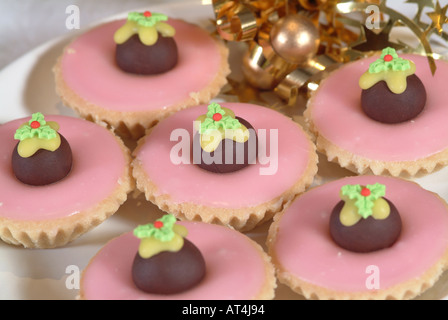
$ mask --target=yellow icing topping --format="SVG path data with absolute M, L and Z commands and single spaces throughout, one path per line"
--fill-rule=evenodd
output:
M 175 34 L 175 29 L 167 23 L 163 22 L 158 22 L 151 26 L 145 26 L 139 25 L 136 21 L 128 20 L 125 24 L 116 31 L 114 35 L 114 39 L 115 43 L 120 44 L 126 42 L 129 38 L 135 34 L 138 34 L 140 39 L 142 43 L 148 46 L 152 45 L 156 43 L 158 39 L 158 32 L 165 37 L 173 37 Z
M 340 222 L 345 226 L 351 226 L 357 223 L 362 217 L 358 212 L 358 208 L 355 204 L 356 200 L 352 199 L 346 199 L 343 207 L 340 214 Z M 380 220 L 385 219 L 389 216 L 390 212 L 390 206 L 384 198 L 379 198 L 374 201 L 374 205 L 372 209 L 372 217 Z
M 173 238 L 169 241 L 161 241 L 153 237 L 147 237 L 141 239 L 138 252 L 141 257 L 146 259 L 151 257 L 161 252 L 166 251 L 176 252 L 180 250 L 183 246 L 184 242 L 184 237 L 188 234 L 188 230 L 182 225 L 175 224 L 173 227 L 173 230 L 175 234 Z
M 373 211 L 372 216 L 374 218 L 378 220 L 382 220 L 387 218 L 389 216 L 390 212 L 390 207 L 387 201 L 383 198 L 380 198 L 376 200 L 374 206 L 372 210 Z
M 344 205 L 340 213 L 340 222 L 345 226 L 351 226 L 355 224 L 361 219 L 361 215 L 358 214 L 358 210 L 356 206 L 355 205 L 355 201 L 351 200 L 346 200 Z
M 360 77 L 359 82 L 359 86 L 364 90 L 369 88 L 381 81 L 385 81 L 388 87 L 393 93 L 397 94 L 401 94 L 406 90 L 407 84 L 406 80 L 407 76 L 414 74 L 416 70 L 415 64 L 410 60 L 410 68 L 406 70 L 385 70 L 380 72 L 374 73 L 367 71 Z
M 173 229 L 174 232 L 179 235 L 183 237 L 186 237 L 188 234 L 188 229 L 182 225 L 174 224 Z
M 246 142 L 249 138 L 250 133 L 248 129 L 242 124 L 239 128 L 235 129 L 226 129 L 220 128 L 216 130 L 210 130 L 206 133 L 202 133 L 200 136 L 200 144 L 202 149 L 207 152 L 211 152 L 216 150 L 220 143 L 224 139 L 230 139 L 236 142 L 242 143 Z M 195 122 L 196 128 L 199 132 L 199 127 L 202 122 L 207 118 L 207 115 L 202 115 L 197 118 Z M 224 116 L 229 116 L 234 119 L 235 115 L 233 111 L 227 108 L 221 107 L 224 112 Z
M 18 147 L 18 153 L 21 157 L 25 158 L 29 157 L 33 155 L 40 149 L 42 149 L 50 151 L 54 151 L 58 149 L 61 143 L 60 135 L 56 133 L 56 137 L 52 139 L 41 139 L 37 137 L 28 138 L 23 140 L 19 142 Z M 45 123 L 56 131 L 59 130 L 59 124 L 53 121 L 49 121 Z M 23 126 L 28 124 L 28 122 L 21 125 Z
M 224 139 L 230 139 L 236 142 L 243 143 L 247 141 L 249 137 L 249 130 L 242 125 L 243 128 L 235 129 L 221 129 L 212 131 L 210 134 L 201 134 L 200 143 L 203 150 L 207 152 L 211 152 L 216 150 L 220 143 Z

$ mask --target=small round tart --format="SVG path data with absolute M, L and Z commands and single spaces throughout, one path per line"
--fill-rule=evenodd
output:
M 113 214 L 126 199 L 133 186 L 129 168 L 130 160 L 130 152 L 114 134 L 105 128 L 83 119 L 57 115 L 46 116 L 47 121 L 53 121 L 59 124 L 59 131 L 69 143 L 72 153 L 72 167 L 67 176 L 56 182 L 40 186 L 26 184 L 17 179 L 12 169 L 11 157 L 18 141 L 14 139 L 14 133 L 28 118 L 11 121 L 0 126 L 0 238 L 7 243 L 32 248 L 50 248 L 63 246 L 96 226 Z
M 91 260 L 82 274 L 80 285 L 80 299 L 87 300 L 140 300 L 147 299 L 160 300 L 164 299 L 175 300 L 222 300 L 273 299 L 276 282 L 272 265 L 268 256 L 258 244 L 248 237 L 238 232 L 222 226 L 197 222 L 184 222 L 178 223 L 188 229 L 187 239 L 196 245 L 203 255 L 206 266 L 206 275 L 199 284 L 183 292 L 172 294 L 157 294 L 147 293 L 137 288 L 131 277 L 133 261 L 139 246 L 139 239 L 130 232 L 116 238 L 107 243 Z
M 221 103 L 222 107 L 232 110 L 235 115 L 250 122 L 258 137 L 258 155 L 256 161 L 237 171 L 226 173 L 216 173 L 205 170 L 196 164 L 200 156 L 201 147 L 199 145 L 199 157 L 195 157 L 197 148 L 192 144 L 195 133 L 194 123 L 197 118 L 207 113 L 207 105 L 202 105 L 180 111 L 161 122 L 139 141 L 134 153 L 133 174 L 136 180 L 138 189 L 144 193 L 147 199 L 157 205 L 161 210 L 172 213 L 181 220 L 201 221 L 225 225 L 241 231 L 247 231 L 268 220 L 311 184 L 317 171 L 317 156 L 314 145 L 300 126 L 289 118 L 271 109 L 251 104 L 237 103 Z
M 416 67 L 415 73 L 424 85 L 427 98 L 426 103 L 422 111 L 412 119 L 398 123 L 382 123 L 368 117 L 361 108 L 361 94 L 362 90 L 358 84 L 360 77 L 378 57 L 373 57 L 359 60 L 345 65 L 332 73 L 324 80 L 309 101 L 305 113 L 305 117 L 311 131 L 315 134 L 317 150 L 326 155 L 328 159 L 358 174 L 390 175 L 400 177 L 410 177 L 430 173 L 448 164 L 448 127 L 444 121 L 448 116 L 444 83 L 448 83 L 448 64 L 444 61 L 436 61 L 437 70 L 433 76 L 428 65 L 427 58 L 422 56 L 405 54 L 400 57 L 413 61 Z
M 414 182 L 394 177 L 365 175 L 349 177 L 333 181 L 311 189 L 299 197 L 283 212 L 274 217 L 274 222 L 270 227 L 267 240 L 268 251 L 276 268 L 278 281 L 287 284 L 291 289 L 309 299 L 412 299 L 433 285 L 448 266 L 448 208 L 446 202 L 435 194 L 424 189 Z M 385 185 L 387 197 L 395 206 L 400 213 L 402 224 L 402 230 L 396 242 L 390 247 L 370 252 L 354 252 L 342 248 L 332 239 L 329 230 L 330 215 L 335 205 L 340 200 L 339 195 L 341 188 L 346 185 L 368 185 L 378 183 Z
M 230 72 L 228 64 L 228 49 L 223 43 L 210 35 L 206 30 L 185 21 L 174 19 L 168 19 L 167 23 L 174 27 L 176 31 L 174 38 L 178 49 L 178 61 L 174 68 L 164 73 L 151 75 L 143 75 L 128 73 L 120 69 L 115 60 L 116 43 L 114 41 L 114 33 L 125 24 L 126 19 L 105 23 L 90 30 L 78 37 L 66 47 L 54 68 L 57 92 L 64 104 L 74 109 L 83 117 L 96 122 L 105 122 L 123 136 L 137 138 L 143 135 L 145 130 L 170 114 L 181 109 L 207 102 L 218 94 L 223 85 L 227 82 L 226 77 Z

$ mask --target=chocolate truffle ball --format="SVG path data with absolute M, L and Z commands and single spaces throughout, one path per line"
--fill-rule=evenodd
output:
M 196 164 L 203 169 L 215 173 L 228 173 L 240 170 L 255 162 L 257 157 L 258 149 L 258 142 L 255 130 L 249 122 L 242 118 L 236 117 L 240 122 L 243 125 L 248 129 L 250 133 L 249 138 L 246 142 L 242 143 L 234 141 L 230 139 L 223 139 L 216 149 L 216 150 L 209 153 L 201 149 L 200 163 Z M 200 135 L 196 133 L 193 144 L 200 145 Z M 219 159 L 215 162 L 210 163 L 211 159 Z M 228 158 L 230 158 L 229 154 L 233 155 L 232 159 L 226 159 L 226 154 Z
M 60 133 L 61 143 L 58 149 L 51 151 L 40 149 L 33 155 L 25 158 L 20 156 L 18 153 L 18 143 L 16 146 L 12 154 L 12 170 L 17 179 L 26 184 L 37 186 L 47 185 L 61 180 L 67 176 L 71 170 L 72 166 L 72 152 L 69 143 Z
M 390 207 L 390 213 L 388 217 L 384 219 L 376 219 L 371 216 L 366 219 L 362 218 L 355 224 L 351 226 L 345 226 L 340 221 L 340 214 L 345 202 L 341 200 L 337 203 L 332 212 L 330 218 L 330 234 L 334 242 L 343 248 L 353 252 L 366 253 L 390 247 L 396 242 L 401 232 L 402 224 L 400 216 L 396 207 L 387 199 L 385 199 L 388 203 Z
M 184 245 L 178 252 L 164 251 L 159 253 L 149 258 L 143 258 L 137 253 L 134 259 L 132 269 L 132 278 L 136 286 L 143 291 L 156 294 L 173 294 L 185 291 L 195 286 L 204 278 L 206 270 L 205 261 L 200 251 L 193 243 L 184 238 Z
M 414 119 L 416 117 L 421 113 L 426 103 L 426 90 L 421 80 L 414 74 L 406 77 L 407 86 L 404 92 L 400 94 L 393 93 L 388 87 L 385 81 L 380 81 L 368 89 L 362 90 L 361 99 L 361 107 L 365 114 L 374 120 L 384 123 L 390 124 L 399 123 Z
M 142 43 L 137 33 L 129 38 L 126 42 L 116 45 L 115 60 L 120 69 L 126 72 L 135 74 L 146 75 L 160 74 L 168 71 L 174 68 L 178 61 L 178 51 L 176 43 L 173 37 L 164 37 L 159 32 L 157 43 L 148 46 Z

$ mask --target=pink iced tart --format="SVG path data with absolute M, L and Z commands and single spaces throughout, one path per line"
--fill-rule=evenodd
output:
M 38 113 L 31 118 L 14 120 L 0 126 L 0 238 L 8 243 L 30 247 L 45 248 L 62 246 L 88 231 L 114 213 L 126 199 L 132 185 L 129 167 L 130 159 L 129 151 L 117 137 L 108 130 L 91 122 L 77 118 L 53 115 L 44 118 L 42 114 Z M 61 140 L 59 149 L 51 145 L 55 140 L 58 146 Z M 61 171 L 55 178 L 53 172 Z
M 205 265 L 205 274 L 197 284 L 190 288 L 178 293 L 163 294 L 147 292 L 138 288 L 133 280 L 133 261 L 139 249 L 140 240 L 131 232 L 122 235 L 106 244 L 91 260 L 83 273 L 80 287 L 80 299 L 89 300 L 138 300 L 151 299 L 159 300 L 166 299 L 173 300 L 177 299 L 186 300 L 217 300 L 273 299 L 274 295 L 275 283 L 274 270 L 267 255 L 258 244 L 246 236 L 238 232 L 222 226 L 197 222 L 179 222 L 180 226 L 185 227 L 188 231 L 186 238 L 198 248 L 202 255 Z
M 310 299 L 408 299 L 413 298 L 434 285 L 448 265 L 448 212 L 446 203 L 435 194 L 423 189 L 416 183 L 393 177 L 375 176 L 356 176 L 337 180 L 311 189 L 299 197 L 282 213 L 275 217 L 268 234 L 268 242 L 269 252 L 276 267 L 279 281 L 288 285 L 295 291 Z M 371 249 L 352 250 L 354 240 L 343 248 L 330 225 L 330 220 L 336 204 L 341 200 L 340 195 L 345 192 L 346 184 L 355 189 L 359 186 L 357 198 L 348 193 L 344 194 L 345 204 L 350 200 L 368 203 L 368 197 L 376 194 L 379 185 L 385 186 L 386 198 L 392 211 L 399 211 L 398 229 L 392 226 L 393 240 Z M 383 227 L 370 240 L 375 242 L 386 234 Z M 364 209 L 376 209 L 368 204 Z M 365 238 L 362 233 L 357 238 Z M 350 228 L 351 223 L 344 222 Z M 385 217 L 377 217 L 380 221 Z
M 371 69 L 373 64 L 382 59 L 377 56 L 350 63 L 331 73 L 322 83 L 309 102 L 305 115 L 311 129 L 317 136 L 317 150 L 327 155 L 329 160 L 360 174 L 369 173 L 399 176 L 413 176 L 419 173 L 429 173 L 448 163 L 448 128 L 444 121 L 448 116 L 446 105 L 445 85 L 448 81 L 448 63 L 436 60 L 437 70 L 432 76 L 426 57 L 415 55 L 401 55 L 405 59 L 411 61 L 409 69 L 404 71 L 407 75 L 413 72 L 418 83 L 414 85 L 411 76 L 407 76 L 408 88 L 406 95 L 391 93 L 397 88 L 387 83 L 391 90 L 385 89 L 381 91 L 376 88 L 370 92 L 368 113 L 373 114 L 374 119 L 364 112 L 361 101 L 364 103 L 367 95 L 359 85 L 360 79 L 366 71 Z M 408 110 L 409 117 L 391 119 L 384 108 L 384 104 L 390 105 L 387 110 L 400 105 L 405 109 L 409 109 L 411 102 L 417 101 L 415 110 Z M 377 76 L 378 73 L 365 78 L 370 86 L 374 77 L 389 81 L 387 77 L 382 78 Z M 383 53 L 385 64 L 398 59 Z M 404 97 L 399 101 L 393 101 L 394 97 Z M 385 122 L 378 121 L 378 117 L 384 118 Z M 424 91 L 418 95 L 417 90 Z M 420 89 L 423 85 L 425 89 Z
M 117 45 L 125 40 L 139 41 L 137 35 L 130 37 L 130 33 L 138 28 L 137 24 L 128 25 L 133 22 L 127 19 L 102 24 L 88 31 L 77 38 L 67 46 L 54 69 L 56 78 L 56 89 L 65 104 L 74 109 L 83 117 L 96 121 L 104 121 L 122 133 L 136 137 L 141 136 L 144 131 L 172 112 L 208 101 L 215 96 L 226 82 L 226 77 L 229 72 L 227 59 L 228 51 L 224 44 L 213 37 L 206 31 L 195 25 L 181 20 L 165 18 L 168 21 L 161 21 L 162 34 L 155 32 L 155 40 L 150 37 L 150 42 L 170 39 L 165 34 L 165 29 L 176 42 L 167 45 L 177 47 L 177 57 L 170 65 L 168 70 L 156 70 L 154 74 L 138 74 L 121 70 L 121 64 L 138 63 L 132 56 L 122 63 L 115 57 Z M 137 15 L 136 22 L 156 17 L 157 13 L 131 13 Z M 140 44 L 128 43 L 132 50 Z M 151 65 L 161 65 L 162 61 L 156 61 Z M 167 54 L 163 51 L 157 55 L 163 57 Z M 131 70 L 140 66 L 130 65 Z M 116 37 L 118 30 L 124 31 Z M 153 35 L 153 32 L 142 32 L 148 34 Z
M 317 157 L 314 145 L 299 125 L 283 115 L 273 110 L 252 104 L 236 103 L 223 103 L 221 104 L 202 105 L 183 110 L 162 121 L 140 140 L 134 153 L 133 174 L 137 182 L 137 188 L 145 193 L 147 199 L 153 202 L 163 210 L 171 213 L 180 219 L 201 221 L 226 225 L 242 231 L 248 230 L 269 219 L 291 201 L 293 197 L 310 185 L 317 171 Z M 241 127 L 244 132 L 252 132 L 246 142 L 244 133 L 235 136 L 243 148 L 245 142 L 258 150 L 256 156 L 245 166 L 217 172 L 201 166 L 201 150 L 204 157 L 203 138 L 200 147 L 197 138 L 198 131 L 193 126 L 198 119 L 203 121 L 201 125 L 219 133 L 223 122 L 231 125 L 236 121 L 237 129 L 227 129 L 236 134 Z M 205 150 L 214 149 L 211 143 L 205 146 Z M 240 148 L 236 146 L 235 153 Z

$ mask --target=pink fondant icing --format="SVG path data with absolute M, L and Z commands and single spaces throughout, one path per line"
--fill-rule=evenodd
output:
M 184 202 L 199 204 L 212 207 L 237 208 L 255 206 L 274 199 L 286 191 L 299 181 L 308 165 L 310 158 L 310 153 L 314 152 L 307 137 L 297 123 L 277 112 L 267 108 L 250 104 L 236 103 L 222 103 L 221 105 L 234 111 L 236 116 L 240 117 L 250 122 L 258 134 L 260 129 L 265 129 L 267 143 L 265 147 L 261 146 L 263 154 L 268 154 L 272 143 L 276 143 L 276 139 L 270 142 L 270 132 L 278 132 L 278 163 L 273 174 L 260 174 L 260 170 L 269 168 L 269 164 L 263 164 L 258 161 L 241 170 L 232 173 L 220 174 L 212 173 L 202 169 L 190 161 L 190 154 L 181 154 L 186 163 L 177 164 L 170 160 L 170 152 L 181 140 L 170 141 L 170 135 L 176 129 L 184 129 L 188 131 L 188 136 L 192 141 L 193 133 L 193 122 L 199 116 L 207 112 L 207 106 L 203 105 L 180 111 L 161 122 L 154 128 L 136 155 L 137 161 L 141 161 L 150 180 L 157 186 L 159 195 L 168 194 L 172 201 L 180 203 Z
M 337 180 L 312 189 L 298 198 L 286 211 L 280 220 L 277 238 L 272 247 L 281 266 L 295 277 L 321 287 L 347 292 L 369 292 L 366 282 L 371 272 L 367 268 L 373 266 L 378 268 L 380 289 L 385 289 L 411 279 L 419 277 L 445 254 L 448 248 L 448 213 L 445 203 L 433 194 L 410 182 L 389 177 L 373 176 L 357 176 Z M 371 184 L 377 182 L 386 184 L 386 197 L 394 203 L 402 217 L 402 232 L 397 242 L 390 248 L 370 253 L 355 253 L 342 249 L 332 241 L 329 232 L 329 218 L 334 205 L 340 200 L 339 195 L 340 188 L 346 184 Z
M 85 120 L 69 117 L 48 115 L 45 120 L 58 122 L 60 126 L 59 132 L 68 140 L 73 153 L 73 167 L 68 176 L 56 183 L 44 186 L 31 186 L 21 183 L 13 174 L 11 163 L 11 155 L 18 141 L 14 139 L 14 133 L 21 124 L 29 120 L 29 118 L 20 119 L 9 122 L 0 126 L 0 217 L 16 220 L 30 220 L 35 221 L 66 217 L 90 208 L 111 195 L 117 187 L 119 180 L 123 175 L 127 163 L 121 148 L 112 134 L 104 128 Z
M 124 24 L 126 20 L 119 20 L 103 24 L 87 32 L 72 42 L 64 52 L 61 63 L 64 80 L 70 88 L 86 101 L 110 110 L 119 111 L 133 111 L 156 110 L 181 102 L 188 98 L 190 94 L 201 90 L 213 80 L 221 65 L 221 58 L 218 47 L 215 41 L 208 33 L 197 26 L 180 20 L 171 19 L 168 21 L 176 30 L 175 40 L 179 51 L 179 61 L 175 68 L 163 74 L 147 76 L 136 75 L 127 73 L 119 69 L 115 63 L 115 44 L 113 40 L 113 35 L 118 28 Z
M 448 81 L 448 63 L 441 61 L 436 61 L 437 69 L 435 75 L 432 75 L 426 57 L 414 55 L 402 55 L 402 57 L 412 60 L 417 65 L 416 75 L 422 80 L 427 92 L 427 102 L 424 111 L 414 119 L 400 124 L 385 124 L 377 122 L 369 118 L 363 113 L 360 103 L 361 90 L 358 84 L 359 78 L 368 68 L 369 64 L 378 57 L 364 59 L 348 64 L 331 74 L 321 85 L 311 103 L 311 119 L 320 135 L 341 148 L 351 153 L 371 159 L 385 161 L 411 161 L 427 157 L 448 148 L 448 127 L 445 120 L 448 116 L 446 85 Z
M 130 232 L 110 241 L 91 261 L 83 273 L 81 286 L 85 299 L 91 300 L 100 299 L 140 300 L 145 299 L 193 300 L 197 299 L 206 300 L 221 299 L 225 300 L 246 299 L 252 299 L 258 294 L 266 282 L 267 275 L 263 258 L 246 236 L 233 230 L 220 226 L 209 224 L 193 222 L 179 222 L 188 228 L 188 234 L 187 238 L 195 244 L 203 254 L 206 265 L 206 277 L 195 287 L 180 294 L 164 295 L 148 294 L 138 289 L 134 284 L 131 277 L 132 262 L 138 249 L 139 240 Z

